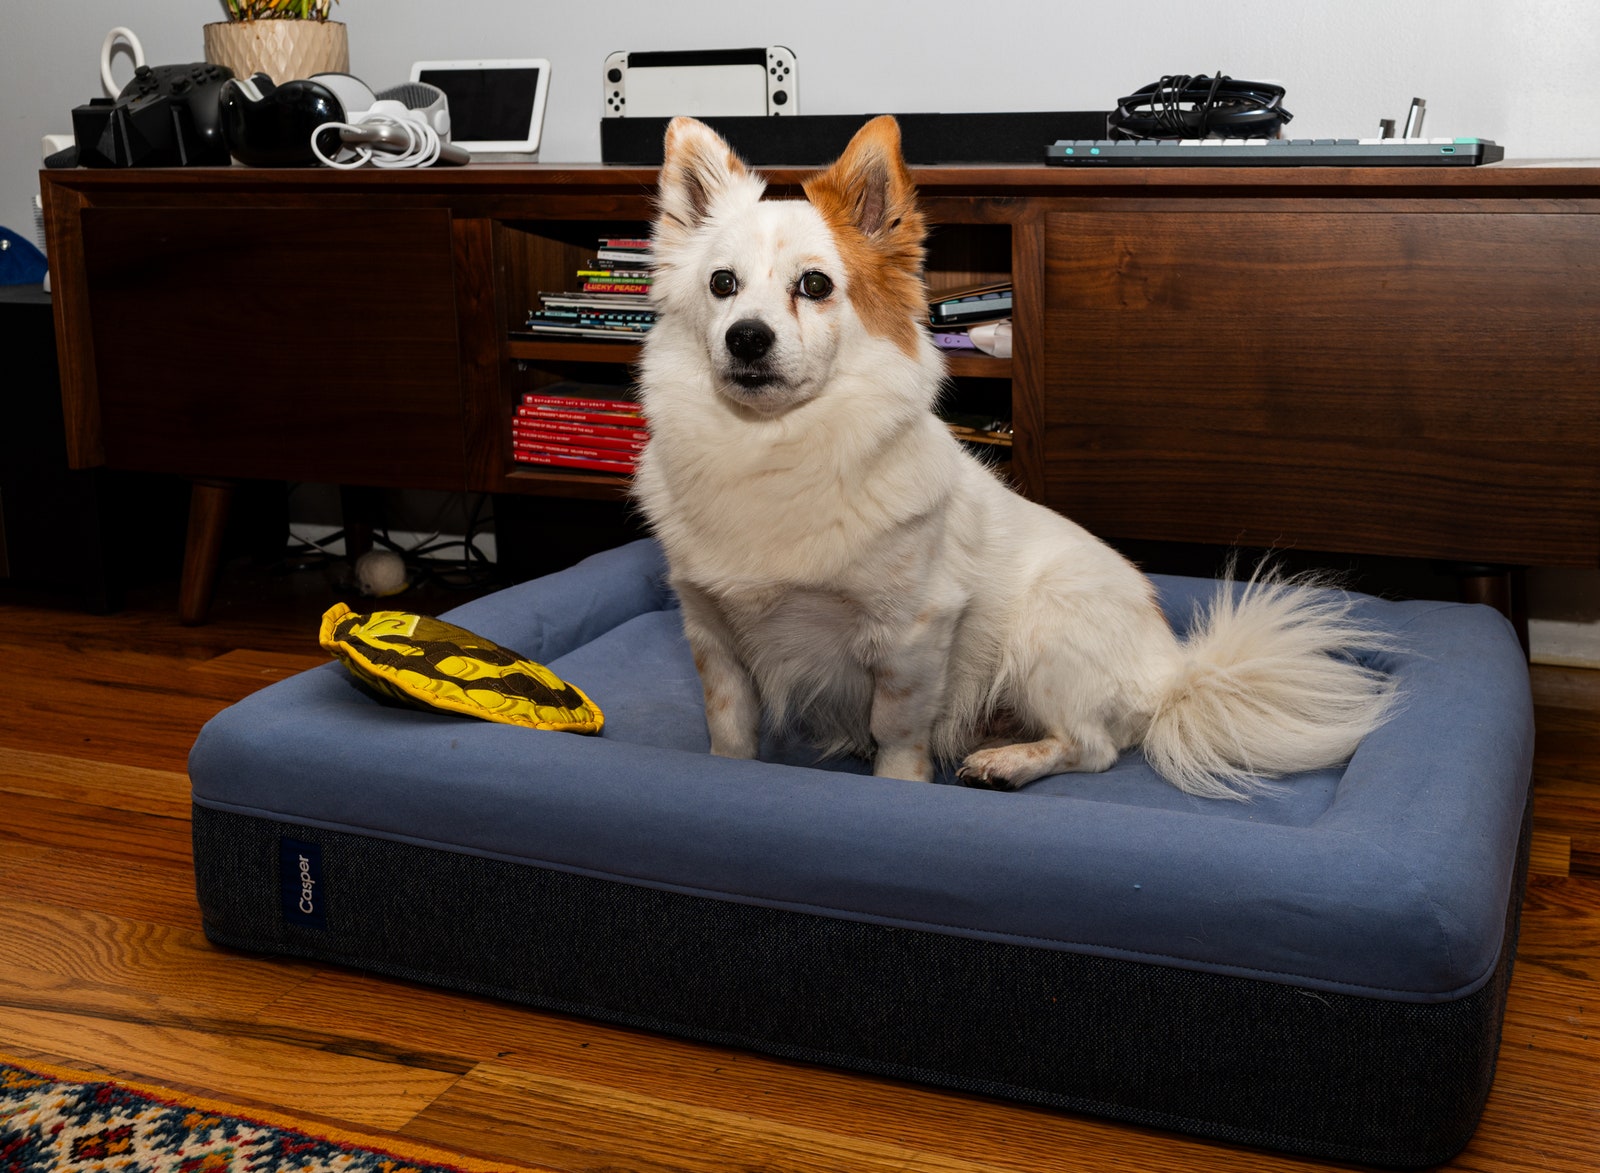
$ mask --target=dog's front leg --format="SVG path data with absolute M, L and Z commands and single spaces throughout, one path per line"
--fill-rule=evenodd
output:
M 915 616 L 895 647 L 874 670 L 874 691 L 870 724 L 877 751 L 873 768 L 876 776 L 919 781 L 930 781 L 934 772 L 931 745 L 933 728 L 943 709 L 950 651 L 959 611 L 931 606 Z
M 711 753 L 721 757 L 755 759 L 759 748 L 760 702 L 754 683 L 737 654 L 733 636 L 715 601 L 697 588 L 681 583 L 674 583 L 682 605 L 685 631 L 702 684 Z

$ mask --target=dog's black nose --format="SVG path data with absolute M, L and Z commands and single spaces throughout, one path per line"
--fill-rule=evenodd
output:
M 725 334 L 725 343 L 729 352 L 741 362 L 752 363 L 762 359 L 770 350 L 775 340 L 773 329 L 757 319 L 742 319 L 731 325 Z

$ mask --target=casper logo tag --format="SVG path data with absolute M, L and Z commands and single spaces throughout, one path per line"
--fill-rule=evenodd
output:
M 287 922 L 319 928 L 326 928 L 325 894 L 323 877 L 322 852 L 320 844 L 283 837 L 280 841 L 280 876 L 282 911 Z

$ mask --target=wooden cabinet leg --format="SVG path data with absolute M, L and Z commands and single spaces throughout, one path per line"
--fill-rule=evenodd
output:
M 233 481 L 197 479 L 193 482 L 183 570 L 179 596 L 179 620 L 186 625 L 197 625 L 205 621 L 211 603 L 220 560 L 227 518 L 234 490 Z
M 1511 621 L 1526 657 L 1529 651 L 1528 617 L 1526 610 L 1526 568 L 1489 564 L 1456 563 L 1449 568 L 1457 575 L 1460 596 L 1464 602 L 1482 603 L 1496 608 Z
M 382 514 L 384 496 L 382 490 L 359 486 L 340 486 L 340 495 L 345 552 L 351 563 L 373 548 L 373 535 Z

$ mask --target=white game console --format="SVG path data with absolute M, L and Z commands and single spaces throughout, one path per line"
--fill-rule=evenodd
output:
M 610 53 L 603 68 L 604 117 L 664 117 L 680 115 L 719 117 L 794 115 L 799 113 L 797 67 L 794 53 L 783 45 L 766 48 Z

